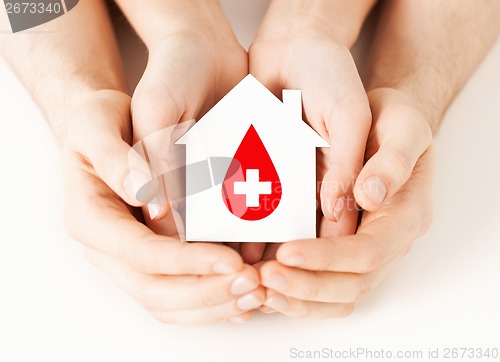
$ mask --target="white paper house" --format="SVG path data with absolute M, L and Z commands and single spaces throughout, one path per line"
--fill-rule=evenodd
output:
M 179 139 L 175 144 L 186 144 L 186 165 L 203 161 L 208 164 L 212 187 L 201 192 L 189 193 L 189 183 L 201 177 L 196 168 L 188 167 L 186 173 L 187 185 L 185 231 L 186 241 L 267 242 L 283 242 L 296 239 L 316 237 L 316 147 L 330 147 L 326 142 L 302 120 L 301 90 L 283 90 L 283 103 L 264 86 L 252 76 L 248 75 L 238 84 L 201 119 Z M 256 131 L 273 163 L 281 184 L 281 198 L 276 208 L 268 216 L 258 220 L 247 220 L 237 216 L 229 210 L 224 201 L 221 181 L 227 170 L 227 163 L 221 173 L 220 164 L 216 171 L 213 162 L 206 162 L 221 157 L 233 157 L 243 139 L 251 127 Z M 269 181 L 259 177 L 259 170 L 252 169 L 240 176 L 245 179 L 233 190 L 246 199 L 246 206 L 254 206 L 259 194 L 269 194 Z

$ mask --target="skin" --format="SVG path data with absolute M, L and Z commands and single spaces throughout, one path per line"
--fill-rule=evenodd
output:
M 331 148 L 319 149 L 317 171 L 321 188 L 318 196 L 322 214 L 328 220 L 338 236 L 355 233 L 358 214 L 353 193 L 354 183 L 363 166 L 364 154 L 372 119 L 367 96 L 349 49 L 354 44 L 364 21 L 375 1 L 352 2 L 324 0 L 314 2 L 314 7 L 309 1 L 295 0 L 278 0 L 271 3 L 256 37 L 249 50 L 250 72 L 279 97 L 282 89 L 301 89 L 305 121 L 325 139 L 329 141 Z M 244 259 L 251 264 L 261 260 L 266 244 L 241 244 L 241 253 Z
M 271 249 L 265 257 L 273 260 L 260 263 L 260 272 L 263 285 L 268 288 L 266 302 L 262 310 L 267 313 L 275 311 L 294 317 L 323 318 L 346 316 L 352 312 L 356 304 L 382 282 L 396 262 L 402 258 L 410 249 L 413 242 L 429 228 L 432 217 L 432 198 L 433 152 L 430 147 L 419 159 L 413 170 L 410 178 L 398 192 L 380 207 L 374 211 L 363 211 L 361 221 L 355 235 L 337 235 L 336 230 L 331 228 L 332 223 L 323 217 L 319 239 L 293 241 L 282 245 L 275 251 Z M 415 125 L 414 131 L 423 130 L 422 140 L 430 136 L 425 121 L 418 112 L 411 111 L 405 103 L 395 103 L 400 96 L 392 89 L 378 89 L 368 93 L 374 117 L 374 122 L 367 146 L 367 155 L 376 155 L 383 145 L 402 135 L 406 138 L 412 138 L 415 134 L 401 133 L 400 120 L 405 119 L 405 132 Z
M 121 0 L 117 2 L 147 46 L 150 54 L 147 68 L 132 98 L 128 95 L 115 42 L 105 8 L 99 0 L 87 0 L 66 15 L 36 29 L 50 29 L 52 33 L 19 35 L 0 38 L 0 49 L 42 109 L 64 151 L 66 222 L 69 233 L 84 244 L 87 257 L 159 320 L 170 323 L 200 323 L 224 320 L 243 323 L 251 318 L 253 308 L 298 317 L 322 318 L 348 315 L 359 301 L 381 282 L 394 264 L 409 250 L 414 240 L 428 229 L 431 219 L 432 137 L 448 105 L 498 35 L 499 2 L 483 0 L 438 2 L 427 0 L 416 2 L 384 1 L 365 87 L 356 71 L 349 51 L 373 2 L 318 1 L 274 0 L 248 56 L 237 42 L 216 0 L 149 0 L 147 8 L 137 1 Z M 318 159 L 319 179 L 325 181 L 320 193 L 323 215 L 318 239 L 293 241 L 279 246 L 247 244 L 233 248 L 215 244 L 180 242 L 162 183 L 154 184 L 147 206 L 136 199 L 136 184 L 130 176 L 148 181 L 149 167 L 129 144 L 160 130 L 203 114 L 250 71 L 277 94 L 284 87 L 303 89 L 306 121 L 335 146 Z M 357 216 L 354 201 L 365 208 L 355 234 Z M 146 227 L 137 211 L 129 206 L 143 207 Z M 161 142 L 147 146 L 162 155 Z M 340 191 L 324 185 L 348 185 Z M 265 259 L 253 268 L 247 264 Z M 59 64 L 48 68 L 41 64 Z
M 356 200 L 365 210 L 355 235 L 341 236 L 325 216 L 322 221 L 319 239 L 293 241 L 265 251 L 264 259 L 277 259 L 260 264 L 262 283 L 268 288 L 265 306 L 260 309 L 266 312 L 277 311 L 295 317 L 323 318 L 348 315 L 352 311 L 356 303 L 382 282 L 394 264 L 409 251 L 413 242 L 427 230 L 432 219 L 431 186 L 433 162 L 432 139 L 450 103 L 498 36 L 500 25 L 496 20 L 500 14 L 500 3 L 493 1 L 451 1 L 447 2 L 423 1 L 416 2 L 395 0 L 384 2 L 366 80 L 369 101 L 373 117 L 373 123 L 368 139 L 365 164 L 355 183 L 354 192 Z M 386 195 L 381 205 L 373 202 L 365 188 L 374 175 L 383 181 Z
M 101 1 L 89 0 L 80 4 L 68 14 L 38 28 L 37 35 L 29 34 L 0 37 L 2 54 L 12 66 L 43 110 L 62 148 L 64 169 L 65 205 L 66 226 L 69 234 L 84 245 L 87 258 L 106 273 L 123 289 L 162 322 L 190 324 L 227 320 L 241 322 L 250 319 L 252 311 L 263 303 L 265 295 L 257 270 L 243 263 L 241 256 L 228 247 L 214 244 L 193 244 L 181 243 L 175 233 L 157 234 L 135 218 L 136 213 L 128 204 L 141 207 L 127 178 L 130 173 L 129 159 L 133 169 L 147 172 L 148 167 L 139 155 L 135 155 L 129 145 L 132 139 L 130 111 L 132 100 L 127 93 L 116 44 L 105 7 Z M 48 67 L 43 64 L 55 64 L 60 66 Z
M 134 27 L 148 48 L 149 58 L 146 69 L 132 97 L 132 120 L 134 132 L 134 143 L 159 131 L 185 121 L 198 119 L 242 79 L 248 74 L 248 56 L 237 40 L 218 1 L 202 0 L 178 1 L 150 0 L 147 8 L 140 2 L 132 0 L 120 0 L 116 2 L 128 17 Z M 169 217 L 170 209 L 168 198 L 163 187 L 159 187 L 155 199 L 151 200 L 145 213 L 149 217 L 147 222 L 150 227 L 160 233 L 170 233 L 170 226 L 162 220 Z M 148 154 L 156 155 L 156 164 L 166 164 L 170 150 L 164 137 L 153 137 L 147 139 Z

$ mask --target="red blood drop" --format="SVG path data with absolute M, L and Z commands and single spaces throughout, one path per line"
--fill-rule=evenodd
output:
M 274 165 L 261 139 L 252 124 L 248 130 L 239 146 L 227 171 L 222 186 L 222 194 L 224 202 L 229 211 L 236 216 L 244 220 L 260 220 L 270 215 L 278 206 L 280 202 L 282 193 L 282 189 L 280 180 Z M 258 184 L 256 185 L 254 180 L 258 169 Z M 235 183 L 240 183 L 238 186 L 237 193 L 235 193 Z M 247 177 L 252 174 L 254 179 L 247 180 Z M 255 204 L 257 195 L 258 195 L 258 205 Z M 254 192 L 247 192 L 251 187 Z M 253 193 L 253 202 L 248 200 L 252 198 Z M 248 202 L 252 205 L 247 206 Z M 254 191 L 257 186 L 257 192 Z M 250 173 L 246 172 L 251 169 Z

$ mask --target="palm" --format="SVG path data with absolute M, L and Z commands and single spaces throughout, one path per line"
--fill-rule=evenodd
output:
M 323 207 L 318 211 L 319 229 L 322 235 L 335 236 L 355 233 L 358 213 L 352 194 L 352 190 L 356 177 L 363 165 L 365 145 L 370 126 L 371 116 L 365 92 L 358 75 L 354 62 L 348 49 L 322 37 L 310 36 L 280 38 L 263 36 L 254 42 L 250 50 L 250 71 L 276 95 L 280 97 L 281 89 L 298 89 L 302 91 L 305 120 L 313 129 L 331 144 L 331 149 L 319 149 L 317 160 L 317 179 L 319 184 L 323 182 L 323 190 L 318 190 L 318 200 Z M 245 244 L 239 248 L 245 260 L 252 262 L 273 258 L 277 249 L 276 245 L 267 247 L 261 244 Z M 344 196 L 345 204 L 341 219 L 337 222 L 332 221 L 332 202 L 340 195 Z M 327 211 L 327 218 L 322 211 Z
M 153 175 L 160 181 L 156 198 L 161 207 L 153 221 L 149 216 L 152 210 L 145 210 L 147 224 L 157 233 L 167 235 L 174 233 L 177 228 L 171 210 L 167 194 L 163 191 L 175 186 L 166 184 L 164 174 L 170 170 L 181 167 L 181 158 L 175 156 L 178 150 L 173 146 L 172 131 L 177 124 L 185 121 L 198 119 L 247 74 L 248 70 L 246 53 L 237 42 L 222 42 L 204 35 L 188 32 L 171 34 L 158 44 L 151 52 L 147 68 L 133 96 L 133 113 L 134 143 L 141 141 L 152 167 Z

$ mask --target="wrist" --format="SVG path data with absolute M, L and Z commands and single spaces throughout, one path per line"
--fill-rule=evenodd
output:
M 435 117 L 431 110 L 419 101 L 411 91 L 405 88 L 392 85 L 393 86 L 371 88 L 366 90 L 370 100 L 379 98 L 383 98 L 385 106 L 401 109 L 402 108 L 413 115 L 410 119 L 419 120 L 427 125 L 429 134 L 434 135 L 437 129 L 438 123 L 435 122 Z
M 412 107 L 416 110 L 421 113 L 434 135 L 437 131 L 445 112 L 445 107 L 441 106 L 443 103 L 439 94 L 435 93 L 433 98 L 428 98 L 429 93 L 422 92 L 414 83 L 408 82 L 387 81 L 374 83 L 368 80 L 366 88 L 368 92 L 376 92 L 380 90 L 389 90 L 398 94 L 397 99 Z
M 375 0 L 359 1 L 329 0 L 273 0 L 270 6 L 257 37 L 261 40 L 272 38 L 289 37 L 309 35 L 318 36 L 316 35 L 325 36 L 339 44 L 349 48 L 355 43 L 365 19 L 376 1 Z
M 92 105 L 104 102 L 108 102 L 112 105 L 116 102 L 117 96 L 131 98 L 124 91 L 116 89 L 106 88 L 97 89 L 82 85 L 80 88 L 73 88 L 74 91 L 66 97 L 62 106 L 51 109 L 46 109 L 45 115 L 56 139 L 60 145 L 64 145 L 67 140 L 69 131 L 72 127 L 72 123 L 82 118 L 80 115 L 89 111 Z
M 121 7 L 127 17 L 132 24 L 147 47 L 150 51 L 165 39 L 173 34 L 184 33 L 193 34 L 207 39 L 211 41 L 218 41 L 222 43 L 237 43 L 237 40 L 218 0 L 153 0 L 149 1 L 146 8 L 142 2 L 134 0 L 118 0 L 117 2 Z
M 435 98 L 430 99 L 425 95 L 417 89 L 409 85 L 406 85 L 395 88 L 399 91 L 407 96 L 407 98 L 411 99 L 414 106 L 416 108 L 422 113 L 428 124 L 432 132 L 432 135 L 436 133 L 443 118 L 446 108 L 445 106 L 441 106 L 445 103 L 439 98 L 441 97 L 437 94 L 434 94 Z

